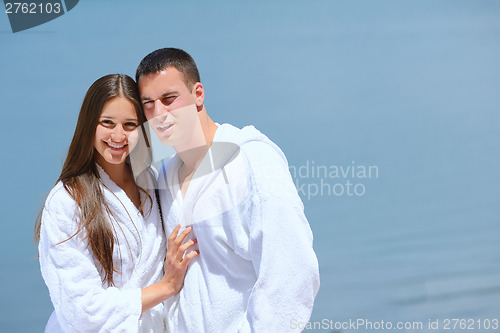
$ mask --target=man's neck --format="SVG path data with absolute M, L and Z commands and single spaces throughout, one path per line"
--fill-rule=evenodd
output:
M 207 116 L 205 118 L 200 120 L 204 138 L 203 143 L 199 143 L 188 147 L 174 147 L 179 157 L 182 161 L 184 170 L 188 172 L 188 174 L 194 173 L 194 172 L 204 158 L 208 150 L 211 146 L 217 129 L 217 125 Z
M 190 182 L 193 177 L 196 170 L 203 160 L 212 144 L 217 129 L 217 125 L 207 116 L 200 119 L 201 125 L 203 132 L 198 134 L 203 134 L 205 144 L 199 145 L 199 144 L 189 149 L 184 149 L 180 150 L 175 147 L 178 155 L 183 163 L 178 171 L 178 179 L 183 199 L 187 192 Z

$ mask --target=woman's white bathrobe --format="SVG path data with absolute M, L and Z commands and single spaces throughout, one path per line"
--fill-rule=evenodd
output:
M 62 243 L 76 232 L 78 218 L 76 214 L 78 210 L 75 202 L 59 181 L 51 191 L 46 200 L 43 211 L 39 247 L 39 258 L 42 275 L 49 290 L 50 296 L 55 309 L 46 327 L 46 332 L 164 332 L 163 303 L 142 314 L 141 289 L 157 282 L 161 279 L 166 251 L 166 241 L 153 189 L 148 192 L 152 202 L 148 200 L 144 206 L 145 218 L 141 214 L 122 189 L 116 185 L 102 169 L 98 167 L 103 186 L 102 191 L 112 213 L 109 217 L 114 230 L 115 242 L 113 257 L 115 267 L 119 272 L 113 275 L 115 287 L 102 283 L 103 273 L 97 261 L 87 246 L 88 242 L 84 238 L 85 231 Z M 141 181 L 150 182 L 152 178 L 145 174 Z M 144 188 L 154 188 L 149 184 L 137 182 Z M 146 194 L 140 193 L 143 200 Z
M 177 155 L 163 163 L 163 168 L 159 170 L 160 199 L 165 215 L 165 225 L 167 234 L 179 223 L 193 226 L 192 237 L 197 237 L 200 255 L 193 260 L 186 275 L 184 285 L 179 294 L 165 302 L 169 332 L 217 333 L 226 332 L 281 332 L 294 331 L 298 322 L 308 322 L 311 313 L 315 296 L 319 287 L 318 263 L 312 245 L 313 238 L 302 204 L 290 175 L 286 158 L 278 147 L 253 127 L 238 128 L 225 124 L 218 127 L 211 148 L 198 168 L 183 199 L 178 184 L 178 169 L 183 164 Z

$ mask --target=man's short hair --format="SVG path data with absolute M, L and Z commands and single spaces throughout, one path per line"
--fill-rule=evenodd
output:
M 169 67 L 173 67 L 183 74 L 185 85 L 191 90 L 195 83 L 200 82 L 200 76 L 194 59 L 186 52 L 180 49 L 174 48 L 163 48 L 152 52 L 142 59 L 136 71 L 136 81 L 138 84 L 140 77 L 157 73 Z

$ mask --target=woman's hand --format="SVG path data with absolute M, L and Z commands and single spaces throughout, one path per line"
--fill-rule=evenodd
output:
M 192 251 L 186 254 L 186 251 L 196 244 L 196 240 L 190 240 L 183 244 L 182 243 L 191 230 L 191 226 L 187 228 L 178 235 L 181 225 L 177 225 L 171 234 L 168 239 L 167 253 L 164 265 L 164 275 L 161 281 L 142 289 L 142 312 L 146 311 L 179 292 L 183 285 L 185 276 L 188 266 L 192 259 L 198 255 L 199 251 Z
M 178 293 L 182 287 L 184 282 L 184 278 L 189 264 L 193 258 L 199 254 L 199 251 L 194 250 L 186 254 L 186 253 L 192 246 L 196 244 L 196 239 L 190 240 L 183 244 L 185 237 L 191 232 L 192 228 L 188 227 L 178 234 L 181 227 L 179 223 L 174 229 L 168 238 L 167 252 L 164 267 L 164 275 L 161 282 L 165 284 L 173 293 L 174 295 Z

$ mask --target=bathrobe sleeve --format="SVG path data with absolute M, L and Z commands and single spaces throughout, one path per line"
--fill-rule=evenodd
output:
M 42 275 L 49 290 L 50 295 L 59 323 L 65 332 L 137 332 L 139 328 L 139 322 L 142 310 L 141 289 L 137 288 L 130 289 L 111 287 L 103 288 L 102 281 L 91 252 L 87 247 L 87 243 L 80 234 L 64 242 L 60 243 L 73 235 L 77 229 L 77 224 L 75 216 L 75 203 L 64 188 L 60 187 L 48 196 L 42 215 L 42 221 L 39 248 L 39 257 Z
M 277 332 L 296 331 L 296 322 L 308 322 L 312 311 L 314 300 L 319 288 L 319 275 L 318 262 L 312 246 L 313 236 L 304 212 L 303 206 L 290 175 L 285 157 L 278 148 L 262 142 L 252 142 L 243 146 L 242 151 L 246 154 L 253 179 L 253 189 L 252 208 L 246 213 L 250 215 L 250 252 L 257 279 L 249 298 L 245 319 L 238 332 Z

